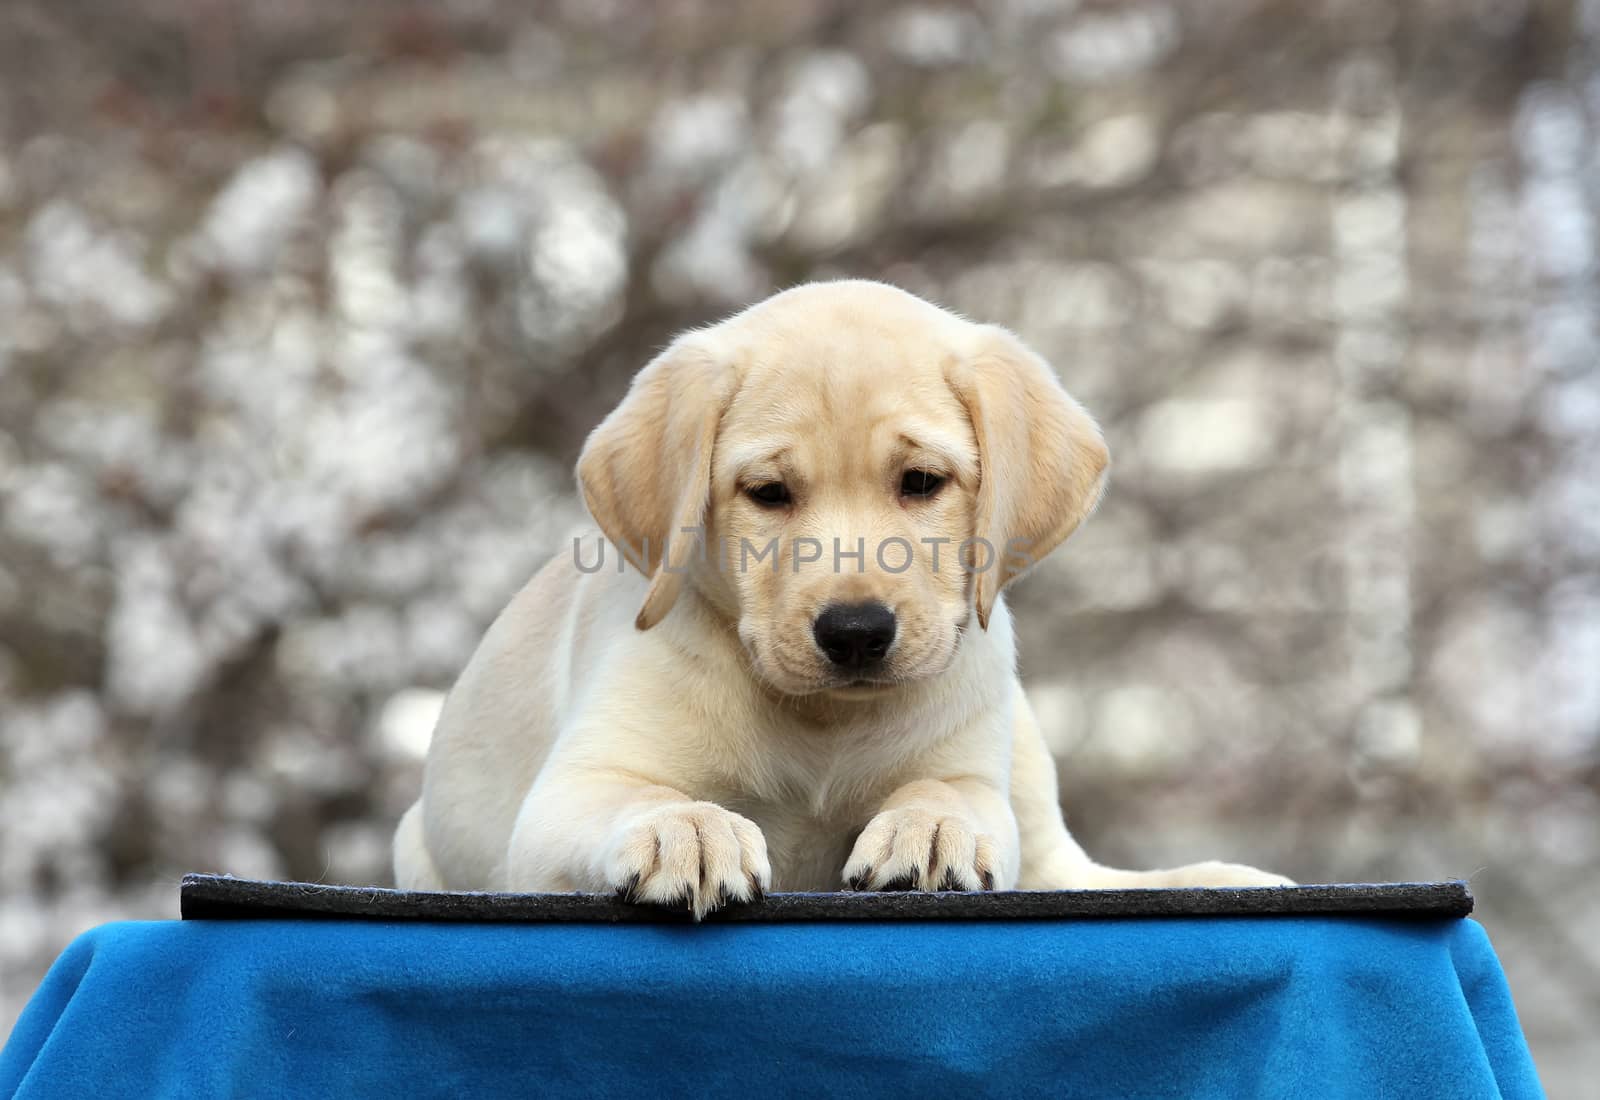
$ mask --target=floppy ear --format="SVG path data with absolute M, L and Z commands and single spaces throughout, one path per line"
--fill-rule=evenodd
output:
M 672 344 L 637 375 L 622 403 L 589 435 L 577 464 L 577 475 L 587 507 L 607 538 L 652 582 L 636 619 L 637 628 L 647 630 L 667 615 L 678 595 L 688 562 L 703 541 L 710 490 L 710 466 L 719 423 L 733 392 L 732 369 L 688 336 Z M 700 538 L 684 530 L 700 528 Z
M 946 378 L 966 408 L 977 438 L 980 470 L 974 536 L 988 541 L 989 565 L 975 562 L 974 597 L 979 624 L 985 629 L 1000 591 L 1067 538 L 1096 506 L 1103 490 L 1110 453 L 1092 417 L 1061 387 L 1051 367 L 1009 332 L 990 327 L 977 354 L 949 366 Z

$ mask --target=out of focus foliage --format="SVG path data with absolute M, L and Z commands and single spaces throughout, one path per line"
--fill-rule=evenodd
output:
M 384 882 L 391 822 L 416 793 L 419 756 L 440 698 L 493 614 L 579 518 L 569 467 L 584 434 L 670 334 L 803 278 L 878 276 L 1024 335 L 1104 422 L 1116 457 L 1111 496 L 1083 533 L 1016 593 L 1029 686 L 1060 756 L 1069 819 L 1098 856 L 1138 865 L 1227 855 L 1314 880 L 1473 875 L 1551 1089 L 1582 1080 L 1600 995 L 1600 299 L 1596 299 L 1600 4 L 1517 0 L 1231 0 L 870 5 L 818 0 L 422 4 L 12 0 L 0 8 L 0 1028 L 69 935 L 104 918 L 170 914 L 181 870 Z

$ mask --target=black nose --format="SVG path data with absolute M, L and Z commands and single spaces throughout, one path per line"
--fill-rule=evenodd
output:
M 894 613 L 882 603 L 870 602 L 850 605 L 834 604 L 824 609 L 814 622 L 813 633 L 817 644 L 833 663 L 840 666 L 859 669 L 881 661 L 895 638 L 896 622 Z

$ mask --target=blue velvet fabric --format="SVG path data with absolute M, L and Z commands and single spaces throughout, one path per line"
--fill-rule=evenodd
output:
M 1031 922 L 646 925 L 522 925 L 264 921 L 110 924 L 83 935 L 60 956 L 0 1054 L 0 1094 L 27 1098 L 453 1096 L 1000 1096 L 1477 1098 L 1542 1095 L 1504 978 L 1482 928 L 1473 921 L 1274 917 Z

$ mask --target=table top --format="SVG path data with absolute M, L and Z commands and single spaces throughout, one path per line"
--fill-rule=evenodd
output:
M 968 893 L 778 893 L 710 915 L 707 920 L 723 922 L 909 920 L 1027 920 L 1131 917 L 1349 915 L 1406 918 L 1463 917 L 1472 911 L 1473 899 L 1465 881 L 1423 883 L 1310 885 L 1287 887 L 1151 889 Z M 442 921 L 670 922 L 691 920 L 687 911 L 625 903 L 611 895 L 581 894 L 435 893 L 289 882 L 270 882 L 190 873 L 181 882 L 181 911 L 184 919 L 302 919 L 325 918 Z

